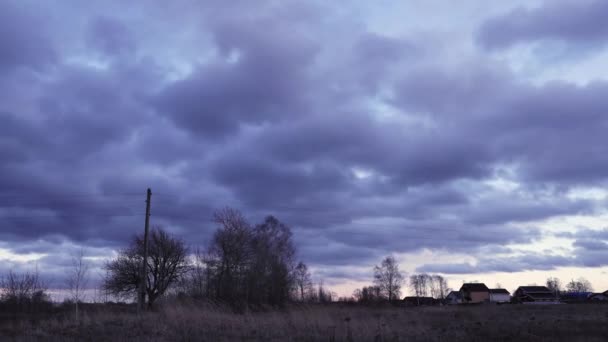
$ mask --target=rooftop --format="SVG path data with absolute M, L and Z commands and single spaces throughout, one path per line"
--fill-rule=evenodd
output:
M 489 292 L 495 294 L 510 294 L 510 292 L 505 289 L 504 289 L 498 288 L 500 289 L 489 289 Z
M 528 293 L 545 293 L 543 292 L 553 293 L 552 291 L 545 286 L 521 286 L 517 289 L 519 290 L 520 289 Z
M 461 291 L 464 290 L 472 292 L 485 292 L 489 291 L 488 287 L 483 283 L 464 283 L 461 288 Z

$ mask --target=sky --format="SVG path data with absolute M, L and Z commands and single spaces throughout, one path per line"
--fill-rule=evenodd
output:
M 83 248 L 97 280 L 102 274 L 101 265 L 143 230 L 146 187 L 152 188 L 152 226 L 165 228 L 193 248 L 205 248 L 216 227 L 211 219 L 213 211 L 228 206 L 241 210 L 253 224 L 272 214 L 291 227 L 299 258 L 311 267 L 314 279 L 344 296 L 372 281 L 372 268 L 388 255 L 395 256 L 406 275 L 421 272 L 443 274 L 453 288 L 474 280 L 514 290 L 518 285 L 543 284 L 547 277 L 590 279 L 596 291 L 608 290 L 608 134 L 608 21 L 608 2 L 596 0 L 441 1 L 437 0 L 321 1 L 222 0 L 65 1 L 3 0 L 0 9 L 0 273 L 37 269 L 53 288 L 61 288 L 73 254 Z

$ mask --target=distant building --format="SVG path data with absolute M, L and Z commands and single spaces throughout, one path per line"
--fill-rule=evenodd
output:
M 560 301 L 564 302 L 565 303 L 577 303 L 586 302 L 593 293 L 591 292 L 565 292 L 560 295 Z
M 510 292 L 505 289 L 489 289 L 489 298 L 491 302 L 500 303 L 509 303 L 511 300 Z
M 408 296 L 403 299 L 403 304 L 406 306 L 429 306 L 438 305 L 439 301 L 436 299 L 432 297 L 424 297 Z
M 517 302 L 522 303 L 550 304 L 555 304 L 559 303 L 559 301 L 554 293 L 545 286 L 520 286 L 515 292 L 513 297 Z
M 449 305 L 461 304 L 463 302 L 462 298 L 462 294 L 458 291 L 451 291 L 445 298 L 445 303 Z
M 588 300 L 594 302 L 608 302 L 608 291 L 606 291 L 602 293 L 593 293 L 588 296 Z
M 460 292 L 462 296 L 463 303 L 479 303 L 489 301 L 489 289 L 485 284 L 481 283 L 464 283 L 460 289 Z

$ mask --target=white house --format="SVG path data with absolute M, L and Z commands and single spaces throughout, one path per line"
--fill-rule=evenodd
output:
M 509 292 L 505 289 L 489 289 L 489 296 L 490 302 L 499 303 L 507 303 L 511 301 L 511 297 Z

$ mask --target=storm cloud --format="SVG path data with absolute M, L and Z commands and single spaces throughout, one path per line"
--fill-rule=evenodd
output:
M 542 5 L 532 8 L 518 7 L 508 12 L 489 19 L 483 23 L 478 33 L 478 42 L 486 48 L 493 49 L 508 47 L 518 43 L 541 41 L 558 41 L 573 44 L 579 47 L 593 45 L 604 46 L 608 41 L 608 25 L 604 19 L 608 12 L 608 5 L 605 1 L 597 0 L 587 0 L 583 1 L 545 1 Z
M 381 25 L 363 10 L 371 4 L 333 5 L 315 1 L 261 2 L 182 1 L 141 4 L 116 2 L 83 6 L 69 1 L 61 4 L 7 1 L 0 3 L 0 69 L 5 76 L 0 81 L 0 221 L 0 247 L 12 255 L 40 254 L 39 263 L 60 271 L 70 251 L 83 246 L 94 257 L 108 257 L 142 229 L 145 188 L 152 187 L 152 225 L 161 225 L 196 246 L 205 246 L 215 227 L 211 221 L 213 210 L 227 206 L 242 210 L 254 223 L 271 213 L 292 227 L 300 258 L 319 269 L 318 277 L 349 279 L 340 266 L 370 267 L 385 255 L 431 251 L 479 257 L 484 249 L 511 246 L 535 246 L 551 235 L 539 223 L 566 215 L 601 215 L 606 199 L 576 196 L 579 191 L 605 187 L 607 179 L 608 81 L 599 77 L 584 84 L 566 80 L 531 80 L 495 54 L 523 42 L 554 39 L 570 44 L 604 44 L 608 27 L 599 19 L 608 7 L 599 2 L 544 2 L 540 7 L 526 8 L 515 2 L 506 12 L 482 15 L 472 30 L 461 33 L 467 40 L 455 40 L 444 31 L 421 22 L 422 32 Z M 444 273 L 515 272 L 526 270 L 550 270 L 561 266 L 600 267 L 604 242 L 593 241 L 574 226 L 564 239 L 572 240 L 573 255 L 507 254 L 499 260 L 418 265 L 419 270 Z M 391 2 L 390 10 L 411 13 L 412 3 Z M 465 46 L 473 50 L 456 57 L 442 52 Z M 13 268 L 21 267 L 15 258 L 5 260 Z

